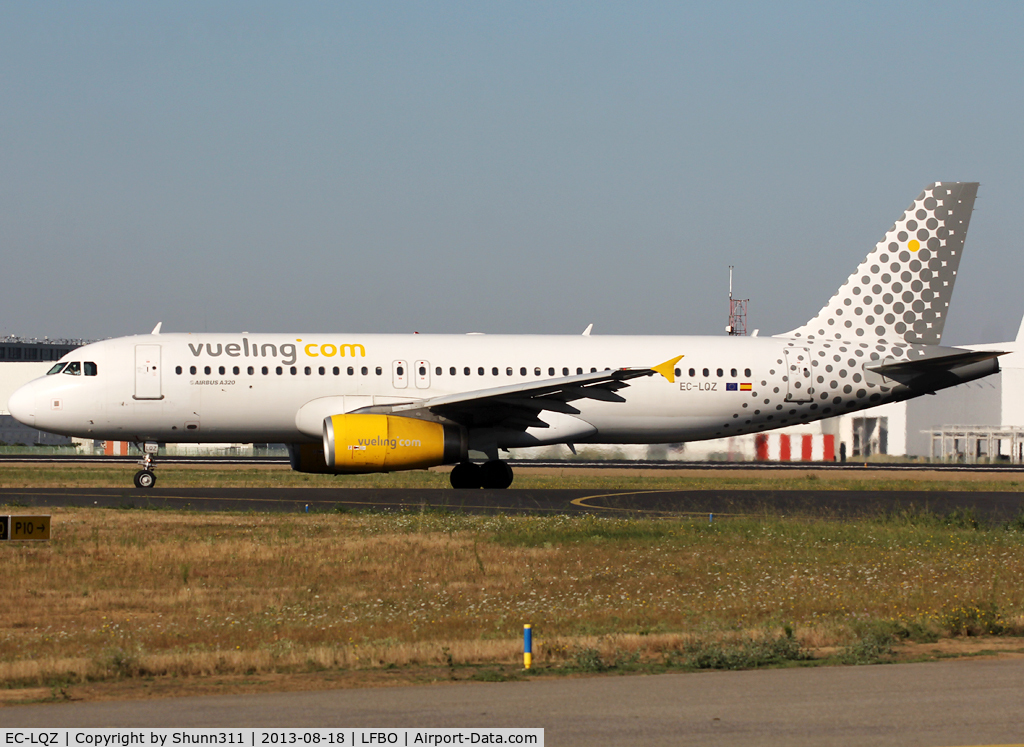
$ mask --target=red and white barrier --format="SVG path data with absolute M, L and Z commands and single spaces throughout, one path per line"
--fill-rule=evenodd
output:
M 822 435 L 803 434 L 795 435 L 772 433 L 755 435 L 756 461 L 826 461 L 830 462 L 835 460 L 835 436 L 830 434 Z
M 108 441 L 110 440 L 104 442 L 104 454 L 113 456 L 116 455 L 127 455 L 129 448 L 129 442 L 119 441 Z

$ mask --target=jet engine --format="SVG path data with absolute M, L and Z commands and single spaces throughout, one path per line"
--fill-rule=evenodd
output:
M 343 473 L 359 473 L 382 472 L 422 468 L 464 461 L 468 455 L 468 438 L 465 430 L 459 426 L 398 416 L 378 414 L 342 414 L 326 417 L 323 429 L 324 457 L 328 471 Z

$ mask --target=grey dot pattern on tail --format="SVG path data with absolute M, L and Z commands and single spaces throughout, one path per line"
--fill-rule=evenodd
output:
M 779 336 L 793 338 L 862 341 L 885 340 L 921 344 L 939 344 L 978 187 L 977 183 L 944 182 L 931 185 L 919 195 L 828 303 L 815 317 L 802 327 Z

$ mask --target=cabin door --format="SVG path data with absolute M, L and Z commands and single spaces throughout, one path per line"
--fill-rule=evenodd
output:
M 811 371 L 810 353 L 806 348 L 787 348 L 784 351 L 786 363 L 787 390 L 786 401 L 793 402 L 803 402 L 810 401 L 813 397 L 813 381 Z
M 161 354 L 161 346 L 156 344 L 135 345 L 135 390 L 134 399 L 139 400 L 159 400 L 163 398 L 161 386 L 161 372 L 160 368 Z

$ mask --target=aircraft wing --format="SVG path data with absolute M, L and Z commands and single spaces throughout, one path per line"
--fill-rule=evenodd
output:
M 629 387 L 629 380 L 659 374 L 674 383 L 674 367 L 682 355 L 653 367 L 612 369 L 441 396 L 406 404 L 365 408 L 356 412 L 379 412 L 384 410 L 397 415 L 422 418 L 441 417 L 469 427 L 482 427 L 500 425 L 514 428 L 547 427 L 547 424 L 537 418 L 537 414 L 545 410 L 574 415 L 580 412 L 572 403 L 579 400 L 588 399 L 610 402 L 626 402 L 617 390 Z

